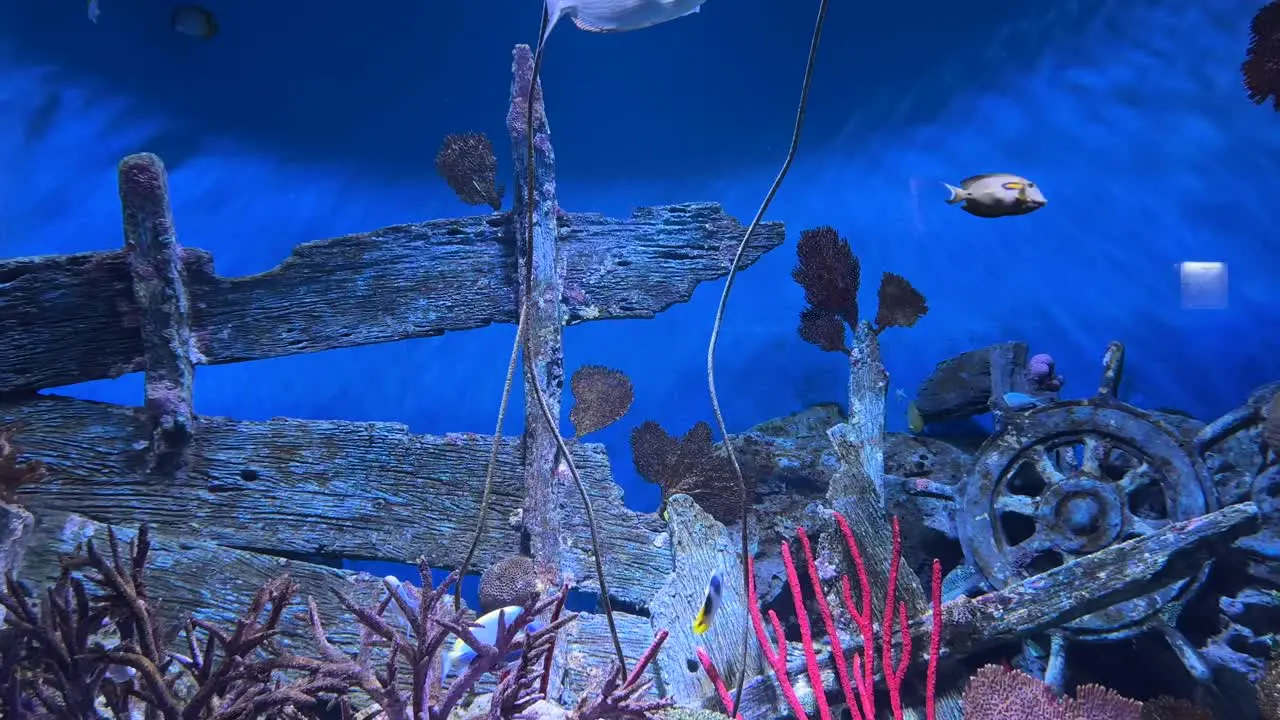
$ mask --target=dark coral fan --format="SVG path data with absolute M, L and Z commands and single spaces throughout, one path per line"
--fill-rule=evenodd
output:
M 662 488 L 663 501 L 675 494 L 686 494 L 692 497 L 702 509 L 722 523 L 733 523 L 739 519 L 742 511 L 735 474 L 728 458 L 714 448 L 710 426 L 704 422 L 697 423 L 681 438 L 675 438 L 654 421 L 646 421 L 632 431 L 631 442 L 635 467 L 642 478 Z M 747 502 L 752 500 L 755 490 L 754 479 L 747 477 Z
M 580 438 L 588 434 L 601 430 L 618 421 L 628 412 L 634 400 L 634 389 L 631 381 L 623 372 L 601 366 L 588 365 L 579 368 L 571 377 L 571 388 L 574 400 L 574 404 L 570 412 L 570 421 L 574 428 L 576 436 Z
M 825 351 L 836 352 L 848 352 L 846 337 L 846 331 L 844 321 L 835 313 L 816 307 L 808 307 L 801 311 L 800 319 L 799 334 L 801 338 Z
M 802 339 L 826 351 L 849 353 L 846 336 L 846 326 L 853 329 L 859 321 L 857 296 L 861 277 L 861 267 L 847 240 L 840 237 L 834 228 L 823 226 L 802 232 L 797 245 L 798 265 L 792 270 L 792 278 L 804 288 L 807 307 L 801 311 L 798 333 Z M 911 327 L 929 311 L 925 297 L 904 278 L 886 271 L 881 278 L 874 332 L 878 334 L 888 327 Z
M 1251 24 L 1250 40 L 1241 69 L 1242 78 L 1249 99 L 1256 104 L 1261 104 L 1270 99 L 1275 109 L 1280 112 L 1280 0 L 1272 0 L 1256 13 Z
M 436 157 L 435 164 L 437 171 L 461 200 L 469 205 L 489 205 L 494 211 L 501 210 L 504 187 L 496 182 L 497 172 L 497 161 L 490 140 L 482 133 L 470 132 L 459 134 L 450 134 L 445 137 Z
M 847 240 L 840 237 L 834 227 L 824 226 L 803 231 L 797 244 L 797 265 L 792 272 L 793 279 L 804 288 L 806 301 L 810 306 L 836 315 L 852 326 L 858 322 L 857 294 L 859 289 L 861 268 L 859 260 L 853 253 Z
M 878 292 L 878 308 L 874 329 L 878 333 L 889 327 L 911 327 L 928 312 L 927 302 L 924 296 L 903 277 L 890 272 L 884 272 Z
M 17 490 L 25 485 L 41 481 L 47 477 L 47 471 L 40 460 L 21 461 L 20 457 L 22 450 L 14 441 L 15 427 L 0 428 L 0 503 L 15 503 Z

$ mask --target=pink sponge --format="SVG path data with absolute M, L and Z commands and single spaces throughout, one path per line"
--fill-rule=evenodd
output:
M 1058 392 L 1064 383 L 1062 376 L 1055 374 L 1055 362 L 1051 355 L 1044 353 L 1033 355 L 1028 362 L 1024 376 L 1033 391 L 1048 392 Z

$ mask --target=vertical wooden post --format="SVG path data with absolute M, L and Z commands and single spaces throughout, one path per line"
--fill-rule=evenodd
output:
M 568 473 L 556 467 L 558 427 L 549 428 L 532 387 L 536 383 L 557 422 L 560 415 L 563 382 L 562 311 L 562 280 L 564 272 L 559 257 L 553 150 L 539 82 L 533 83 L 534 56 L 528 45 L 517 45 L 513 52 L 511 100 L 507 123 L 512 145 L 516 189 L 511 217 L 518 258 L 520 302 L 529 297 L 524 338 L 525 428 L 523 437 L 525 488 L 523 518 L 535 564 L 539 587 L 550 592 L 564 584 L 578 582 L 565 560 L 562 508 L 579 504 Z M 556 698 L 560 693 L 565 643 L 557 643 L 549 697 Z M 528 157 L 527 112 L 530 97 L 533 104 L 533 157 Z M 533 203 L 532 248 L 529 244 L 528 197 Z M 528 185 L 529 163 L 533 164 L 533 188 Z
M 145 365 L 145 406 L 154 422 L 149 471 L 173 472 L 178 469 L 194 431 L 193 392 L 195 349 L 190 323 L 190 312 L 180 248 L 176 237 L 168 194 L 167 176 L 161 159 L 149 152 L 127 156 L 118 166 L 118 181 L 122 208 L 126 250 L 132 275 L 133 292 L 138 307 Z
M 850 359 L 849 404 L 848 422 L 836 426 L 827 432 L 841 460 L 841 466 L 832 476 L 828 491 L 828 505 L 845 516 L 863 554 L 880 627 L 892 549 L 892 531 L 885 510 L 884 475 L 884 428 L 889 377 L 882 363 L 878 339 L 869 322 L 862 321 L 855 330 Z M 903 564 L 900 568 L 896 597 L 907 606 L 908 617 L 917 618 L 930 613 L 929 595 L 911 568 Z M 936 707 L 938 720 L 957 720 L 961 718 L 959 692 L 940 687 Z M 830 565 L 850 570 L 842 561 L 845 556 L 843 542 L 835 532 L 824 533 L 820 546 Z

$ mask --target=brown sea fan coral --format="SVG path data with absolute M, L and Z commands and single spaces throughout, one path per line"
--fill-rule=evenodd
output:
M 792 272 L 793 280 L 803 287 L 806 301 L 811 307 L 834 314 L 852 326 L 858 321 L 857 295 L 860 284 L 861 267 L 847 240 L 840 237 L 834 228 L 827 226 L 802 231 L 797 244 L 797 265 Z
M 624 372 L 597 365 L 589 365 L 578 368 L 571 377 L 571 388 L 574 400 L 574 404 L 570 412 L 570 420 L 578 438 L 606 428 L 621 419 L 629 410 L 634 400 L 634 389 L 631 381 Z
M 825 226 L 803 231 L 797 245 L 797 265 L 792 272 L 793 279 L 803 287 L 807 305 L 801 312 L 798 333 L 802 339 L 826 351 L 851 353 L 847 343 L 846 327 L 855 329 L 859 320 L 857 298 L 861 276 L 861 265 L 846 239 L 840 237 L 834 228 Z M 890 327 L 911 327 L 928 312 L 927 299 L 902 276 L 886 271 L 882 276 L 878 294 L 878 306 L 873 332 L 877 335 Z
M 445 137 L 436 157 L 435 164 L 437 171 L 461 200 L 469 205 L 489 205 L 494 211 L 501 210 L 504 187 L 496 182 L 497 172 L 497 161 L 490 140 L 483 133 L 470 132 L 459 134 L 450 134 Z
M 16 501 L 16 493 L 20 487 L 45 480 L 47 472 L 42 462 L 38 460 L 22 462 L 20 458 L 22 450 L 14 441 L 15 426 L 0 428 L 0 503 L 12 503 Z
M 635 466 L 640 477 L 662 488 L 663 504 L 673 494 L 689 494 L 702 509 L 722 523 L 731 524 L 739 519 L 742 507 L 739 501 L 736 477 L 727 457 L 715 450 L 710 427 L 706 422 L 698 422 L 682 437 L 678 439 L 669 434 L 657 423 L 650 420 L 635 428 L 630 436 Z M 755 493 L 754 480 L 747 477 L 747 498 L 750 503 Z
M 1270 99 L 1275 109 L 1280 112 L 1280 0 L 1273 0 L 1258 10 L 1251 23 L 1249 44 L 1241 68 L 1242 79 L 1249 99 L 1256 104 L 1261 104 Z
M 877 334 L 889 327 L 911 327 L 928 312 L 927 302 L 924 296 L 903 277 L 890 272 L 884 271 L 878 293 L 878 309 L 874 328 Z

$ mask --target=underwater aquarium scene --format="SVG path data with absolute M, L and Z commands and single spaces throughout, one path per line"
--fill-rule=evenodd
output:
M 0 0 L 0 720 L 1280 720 L 1280 0 L 857 3 L 827 0 L 385 0 L 377 3 Z

